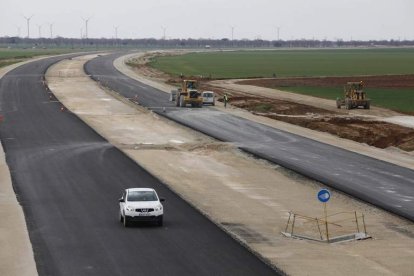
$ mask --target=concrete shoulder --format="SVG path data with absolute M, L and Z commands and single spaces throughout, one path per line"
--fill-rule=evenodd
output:
M 13 189 L 9 168 L 5 159 L 5 154 L 0 143 L 0 215 L 1 219 L 0 228 L 0 275 L 37 275 L 36 265 L 34 259 L 32 246 L 30 241 L 24 216 L 22 208 L 17 200 L 16 196 Z

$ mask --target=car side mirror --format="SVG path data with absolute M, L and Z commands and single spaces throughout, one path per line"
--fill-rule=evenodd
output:
M 120 197 L 119 202 L 125 202 L 125 201 L 122 197 L 121 199 Z
M 160 198 L 160 202 L 164 202 L 165 200 L 165 198 Z

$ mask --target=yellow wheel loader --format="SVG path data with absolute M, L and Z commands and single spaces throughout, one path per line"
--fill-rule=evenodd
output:
M 338 109 L 342 108 L 340 107 L 344 105 L 346 109 L 350 109 L 360 107 L 360 106 L 365 108 L 363 109 L 370 109 L 370 104 L 371 100 L 367 98 L 366 94 L 363 90 L 363 82 L 362 81 L 358 82 L 348 82 L 344 87 L 344 97 L 343 99 L 339 98 L 337 98 L 336 103 Z
M 171 92 L 170 99 L 171 101 L 175 101 L 177 107 L 186 107 L 189 103 L 193 107 L 202 107 L 203 105 L 203 100 L 200 92 L 198 92 L 197 88 L 197 84 L 198 84 L 196 80 L 182 80 L 181 87 L 177 90 L 172 90 Z

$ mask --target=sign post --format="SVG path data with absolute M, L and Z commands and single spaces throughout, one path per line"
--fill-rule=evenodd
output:
M 327 211 L 327 204 L 325 204 L 329 201 L 330 197 L 330 192 L 326 189 L 322 189 L 317 193 L 318 200 L 324 204 L 324 212 L 325 220 L 326 234 L 328 244 L 329 242 L 329 233 L 328 228 Z

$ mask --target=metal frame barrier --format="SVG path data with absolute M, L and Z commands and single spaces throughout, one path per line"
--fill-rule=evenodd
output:
M 338 242 L 356 240 L 361 240 L 371 238 L 368 234 L 365 221 L 365 217 L 363 213 L 358 214 L 356 211 L 342 212 L 331 214 L 325 218 L 311 217 L 290 211 L 287 223 L 285 229 L 282 233 L 284 236 L 321 242 L 333 243 Z

